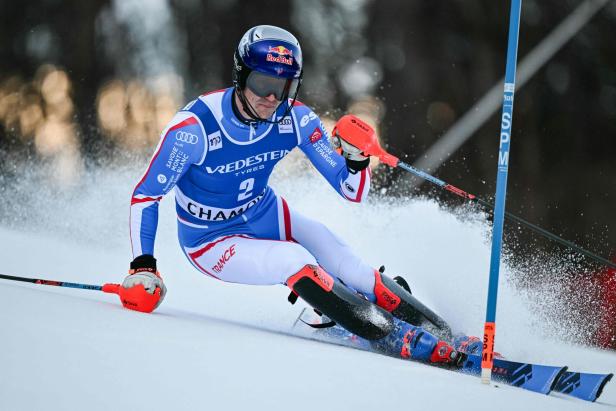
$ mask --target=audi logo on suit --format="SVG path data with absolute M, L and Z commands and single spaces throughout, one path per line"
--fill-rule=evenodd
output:
M 176 140 L 190 144 L 196 144 L 198 140 L 198 138 L 195 134 L 189 133 L 185 131 L 180 131 L 175 134 L 175 136 Z

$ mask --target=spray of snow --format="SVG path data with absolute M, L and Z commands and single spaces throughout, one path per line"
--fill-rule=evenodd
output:
M 580 410 L 594 405 L 558 398 L 549 398 L 513 389 L 487 390 L 474 379 L 415 364 L 286 336 L 304 304 L 288 305 L 286 287 L 258 287 L 223 283 L 201 275 L 188 263 L 177 245 L 173 198 L 167 197 L 162 202 L 156 255 L 169 292 L 162 306 L 152 316 L 122 310 L 116 297 L 101 293 L 0 281 L 0 319 L 5 347 L 0 353 L 0 362 L 8 372 L 0 373 L 0 409 L 22 410 L 43 409 L 109 409 L 116 401 L 130 409 L 189 409 L 227 406 L 233 408 L 270 409 L 293 401 L 297 409 L 315 409 L 325 399 L 331 409 L 395 407 L 409 399 L 399 394 L 413 387 L 415 405 L 447 410 L 459 406 L 459 399 L 471 393 L 486 404 L 504 400 L 510 409 Z M 343 201 L 315 172 L 301 172 L 290 164 L 276 171 L 271 184 L 297 210 L 323 222 L 351 244 L 372 266 L 386 265 L 389 275 L 404 274 L 417 297 L 445 318 L 457 332 L 482 335 L 489 255 L 488 227 L 480 214 L 453 214 L 429 199 L 374 200 L 358 205 Z M 131 258 L 128 236 L 128 206 L 130 193 L 145 164 L 123 168 L 112 164 L 90 170 L 72 191 L 60 191 L 48 184 L 43 169 L 33 169 L 3 186 L 0 201 L 0 240 L 3 245 L 2 273 L 93 284 L 122 281 Z M 512 271 L 504 264 L 499 298 L 496 349 L 513 358 L 560 365 L 565 358 L 570 368 L 607 373 L 616 370 L 615 354 L 569 346 L 556 341 L 532 302 L 541 295 L 521 295 L 511 281 Z M 152 388 L 156 398 L 145 402 L 127 389 L 135 381 Z M 361 395 L 358 389 L 368 382 L 379 395 Z M 616 404 L 616 391 L 608 389 L 601 400 Z M 320 393 L 297 404 L 296 400 L 309 392 Z M 289 363 L 294 365 L 294 378 L 289 378 Z M 277 394 L 267 393 L 275 385 Z
M 374 198 L 365 204 L 352 204 L 341 199 L 314 171 L 299 173 L 292 162 L 283 163 L 274 173 L 272 184 L 278 193 L 286 198 L 290 205 L 304 214 L 323 222 L 342 237 L 373 267 L 384 265 L 389 276 L 402 275 L 408 280 L 415 295 L 450 323 L 454 332 L 482 336 L 489 263 L 489 227 L 482 215 L 467 211 L 451 213 L 429 199 L 398 199 Z M 62 236 L 70 243 L 95 249 L 115 250 L 119 262 L 116 280 L 122 275 L 131 256 L 128 238 L 128 202 L 133 186 L 141 174 L 140 167 L 120 167 L 115 163 L 102 168 L 93 168 L 82 178 L 81 185 L 70 190 L 61 191 L 46 182 L 44 169 L 31 168 L 18 182 L 4 186 L 0 204 L 3 210 L 0 221 L 5 226 L 28 232 Z M 550 281 L 540 281 L 541 288 L 519 288 L 509 266 L 502 264 L 497 318 L 497 348 L 504 352 L 528 356 L 535 348 L 543 346 L 548 338 L 570 336 L 577 319 L 558 316 L 549 307 L 560 307 L 561 294 Z M 162 272 L 171 280 L 180 273 L 191 281 L 210 285 L 211 280 L 203 278 L 186 262 L 177 245 L 173 198 L 169 196 L 162 201 L 157 246 L 157 254 Z M 245 310 L 237 308 L 242 313 L 234 313 L 224 302 L 217 308 L 215 301 L 209 300 L 214 307 L 208 307 L 208 312 L 213 309 L 225 317 L 250 318 L 261 325 L 278 330 L 286 329 L 290 317 L 272 318 L 267 305 L 257 305 Z M 264 292 L 259 288 L 238 286 L 249 300 Z M 542 262 L 534 262 L 536 272 Z M 520 338 L 526 343 L 519 345 Z

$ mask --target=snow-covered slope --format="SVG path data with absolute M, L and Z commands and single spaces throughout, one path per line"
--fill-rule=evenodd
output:
M 202 276 L 191 267 L 177 247 L 172 197 L 164 199 L 156 254 L 169 291 L 164 304 L 151 316 L 122 309 L 116 296 L 95 292 L 0 281 L 0 410 L 155 410 L 234 409 L 440 409 L 563 410 L 604 409 L 616 406 L 616 388 L 609 384 L 597 405 L 558 395 L 544 396 L 509 387 L 484 387 L 477 379 L 422 365 L 290 336 L 289 331 L 303 304 L 288 305 L 285 287 L 255 287 L 225 284 Z M 297 210 L 323 221 L 343 237 L 374 266 L 385 265 L 390 274 L 404 273 L 417 296 L 450 322 L 456 331 L 479 335 L 483 325 L 489 255 L 486 226 L 477 218 L 458 219 L 427 200 L 409 200 L 397 203 L 352 205 L 341 200 L 315 175 L 298 177 L 290 171 L 277 174 L 272 184 Z M 131 257 L 127 229 L 127 199 L 139 171 L 101 171 L 88 175 L 88 187 L 66 195 L 35 184 L 16 187 L 16 194 L 30 199 L 8 227 L 0 227 L 0 273 L 96 284 L 121 281 Z M 496 349 L 514 359 L 569 365 L 572 369 L 608 373 L 616 371 L 616 353 L 566 345 L 551 337 L 524 300 L 506 280 L 509 271 L 503 267 L 498 309 Z

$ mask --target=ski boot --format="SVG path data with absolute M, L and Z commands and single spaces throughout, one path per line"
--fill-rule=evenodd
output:
M 385 354 L 402 358 L 420 361 L 428 363 L 446 365 L 458 368 L 463 365 L 467 357 L 465 353 L 457 350 L 446 342 L 441 340 L 422 328 L 407 323 L 394 317 L 394 328 L 390 334 L 379 340 L 371 341 L 373 348 Z
M 350 332 L 366 340 L 376 350 L 388 355 L 432 363 L 437 363 L 450 365 L 457 367 L 461 366 L 466 358 L 466 355 L 455 350 L 449 345 L 421 327 L 412 325 L 393 316 L 391 312 L 375 305 L 352 291 L 326 272 L 320 266 L 307 265 L 287 279 L 287 286 L 314 308 L 334 321 Z M 408 296 L 410 295 L 390 279 L 386 279 Z
M 454 338 L 453 343 L 453 347 L 458 351 L 463 352 L 467 354 L 480 355 L 482 354 L 483 344 L 480 338 L 475 336 L 459 335 Z M 505 358 L 499 353 L 494 351 L 494 358 Z

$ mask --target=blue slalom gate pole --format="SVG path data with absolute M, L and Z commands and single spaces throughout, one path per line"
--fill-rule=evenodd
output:
M 521 0 L 512 0 L 511 4 L 506 67 L 500 137 L 497 178 L 493 224 L 493 228 L 486 316 L 484 331 L 481 380 L 486 384 L 490 383 L 493 364 L 496 310 L 503 227 L 505 210 L 507 182 L 513 111 L 519 28 L 521 5 Z

